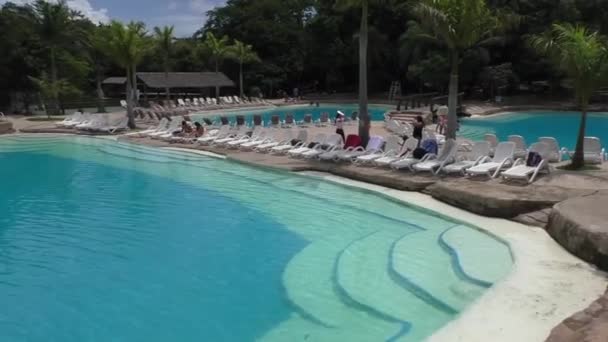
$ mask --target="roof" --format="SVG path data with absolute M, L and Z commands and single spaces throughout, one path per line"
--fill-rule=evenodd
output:
M 138 79 L 145 83 L 147 87 L 154 88 L 163 88 L 167 87 L 172 88 L 205 88 L 218 86 L 221 87 L 234 87 L 235 85 L 233 81 L 228 78 L 225 74 L 218 72 L 169 72 L 166 78 L 165 72 L 138 72 L 137 75 Z M 104 84 L 123 84 L 127 81 L 125 77 L 111 77 L 103 81 Z
M 126 77 L 109 77 L 103 81 L 103 84 L 109 84 L 118 85 L 125 84 L 126 80 Z

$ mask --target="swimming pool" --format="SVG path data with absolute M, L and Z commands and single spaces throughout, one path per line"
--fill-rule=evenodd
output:
M 288 173 L 271 171 L 213 158 L 131 145 L 104 139 L 77 137 L 0 137 L 0 181 L 0 341 L 420 341 L 450 321 L 494 283 L 505 277 L 513 263 L 506 244 L 454 220 L 394 201 L 380 195 Z
M 556 138 L 561 146 L 573 150 L 576 144 L 580 122 L 580 112 L 559 112 L 535 111 L 533 112 L 524 112 L 508 113 L 484 117 L 463 119 L 460 134 L 467 138 L 480 141 L 485 133 L 495 133 L 501 141 L 507 140 L 509 135 L 522 135 L 528 144 L 536 142 L 539 137 L 547 136 Z M 608 113 L 589 113 L 585 135 L 599 137 L 603 144 L 608 145 Z
M 318 120 L 322 112 L 328 112 L 332 120 L 335 116 L 337 111 L 340 110 L 350 117 L 351 113 L 358 112 L 358 105 L 354 104 L 320 104 L 320 107 L 306 105 L 290 106 L 273 108 L 257 109 L 246 109 L 238 111 L 226 111 L 220 115 L 230 118 L 231 121 L 234 121 L 237 115 L 244 115 L 248 123 L 253 122 L 253 115 L 257 114 L 261 114 L 265 123 L 270 123 L 273 115 L 279 115 L 281 120 L 285 119 L 286 114 L 290 113 L 294 115 L 296 121 L 302 121 L 306 114 L 312 114 L 313 120 Z M 369 105 L 369 112 L 373 121 L 383 121 L 385 112 L 393 108 L 389 106 L 375 105 Z M 200 121 L 203 117 L 207 117 L 213 120 L 219 121 L 220 114 L 212 115 L 201 113 L 197 113 L 190 116 L 195 120 Z

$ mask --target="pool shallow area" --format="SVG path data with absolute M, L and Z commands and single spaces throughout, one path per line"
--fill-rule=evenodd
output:
M 352 104 L 320 104 L 320 107 L 306 105 L 290 106 L 272 108 L 256 109 L 245 109 L 238 111 L 226 111 L 221 113 L 215 114 L 196 113 L 191 115 L 194 120 L 199 121 L 206 117 L 219 122 L 219 116 L 225 116 L 234 122 L 237 115 L 244 115 L 247 122 L 251 123 L 255 114 L 262 115 L 265 124 L 270 124 L 273 115 L 278 115 L 283 121 L 288 113 L 293 114 L 296 121 L 303 121 L 305 114 L 311 114 L 315 121 L 320 118 L 321 113 L 325 112 L 329 113 L 330 119 L 334 118 L 339 109 L 349 117 L 354 112 L 358 112 L 358 105 Z M 372 121 L 380 121 L 384 120 L 384 114 L 392 107 L 379 105 L 369 105 L 369 113 Z
M 555 137 L 561 146 L 573 150 L 576 144 L 581 115 L 579 112 L 559 112 L 536 111 L 532 112 L 524 112 L 506 113 L 484 117 L 463 119 L 460 134 L 468 139 L 481 140 L 486 133 L 496 134 L 501 141 L 507 140 L 509 135 L 522 135 L 528 144 L 536 142 L 539 137 Z M 608 144 L 608 113 L 589 113 L 586 128 L 586 136 L 599 137 L 604 144 Z
M 4 180 L 0 198 L 0 303 L 0 340 L 5 341 L 255 341 L 421 341 L 453 319 L 510 272 L 512 261 L 508 245 L 463 223 L 371 193 L 309 177 L 249 167 L 227 161 L 185 153 L 147 148 L 101 139 L 77 137 L 0 137 L 0 179 Z

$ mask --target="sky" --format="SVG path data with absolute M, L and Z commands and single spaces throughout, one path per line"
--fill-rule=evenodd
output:
M 225 4 L 226 0 L 67 0 L 68 6 L 81 12 L 94 22 L 107 22 L 112 19 L 116 19 L 127 22 L 132 20 L 145 22 L 150 29 L 155 26 L 175 25 L 175 36 L 182 37 L 189 36 L 205 24 L 206 18 L 205 13 L 215 7 Z M 34 0 L 11 0 L 12 2 L 20 4 L 32 2 Z M 1 5 L 9 0 L 0 0 Z

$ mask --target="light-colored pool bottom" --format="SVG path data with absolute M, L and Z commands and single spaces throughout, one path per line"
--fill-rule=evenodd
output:
M 484 217 L 447 205 L 421 193 L 399 191 L 317 172 L 305 172 L 306 175 L 346 185 L 372 190 L 419 207 L 436 212 L 479 228 L 508 243 L 513 254 L 514 264 L 511 272 L 508 277 L 488 290 L 456 319 L 431 336 L 427 341 L 436 342 L 501 342 L 538 342 L 546 339 L 553 328 L 570 315 L 587 307 L 606 291 L 607 281 L 606 275 L 570 254 L 555 242 L 543 229 L 530 227 L 507 220 Z

